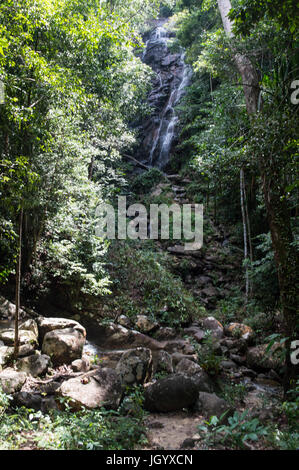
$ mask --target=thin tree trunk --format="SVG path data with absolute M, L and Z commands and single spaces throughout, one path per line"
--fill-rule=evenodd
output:
M 15 325 L 14 346 L 14 358 L 17 359 L 19 352 L 19 322 L 20 300 L 20 296 L 21 274 L 22 248 L 22 235 L 23 213 L 23 206 L 20 211 L 19 224 L 19 233 L 18 252 L 16 268 L 16 282 L 15 303 L 16 307 L 15 312 Z
M 246 305 L 248 301 L 249 287 L 249 276 L 247 263 L 248 259 L 247 227 L 246 220 L 245 204 L 244 197 L 244 172 L 243 167 L 240 171 L 240 194 L 241 206 L 242 218 L 243 228 L 244 248 L 244 252 L 245 270 L 245 274 L 246 296 Z

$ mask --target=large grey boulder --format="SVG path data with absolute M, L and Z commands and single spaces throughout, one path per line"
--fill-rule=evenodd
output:
M 224 420 L 233 413 L 233 410 L 229 404 L 223 399 L 218 397 L 216 394 L 212 393 L 200 392 L 197 400 L 195 406 L 195 410 L 200 413 L 208 419 L 212 416 L 217 416 L 219 419 L 226 412 Z
M 18 361 L 16 365 L 17 369 L 35 377 L 37 377 L 45 374 L 50 366 L 52 365 L 49 355 L 39 354 L 35 354 L 30 356 L 22 358 Z
M 63 329 L 56 329 L 45 334 L 42 346 L 42 352 L 50 357 L 54 366 L 58 366 L 64 364 L 71 364 L 73 361 L 82 357 L 83 348 L 85 343 L 85 336 L 80 329 L 68 328 Z
M 185 374 L 191 378 L 196 387 L 198 392 L 214 392 L 214 385 L 208 374 L 204 371 L 200 365 L 188 359 L 184 358 L 177 364 L 176 369 L 176 373 Z
M 223 337 L 224 333 L 224 329 L 221 323 L 213 317 L 211 316 L 202 320 L 202 325 L 205 330 L 209 330 L 210 331 L 213 338 L 221 339 Z
M 122 394 L 122 388 L 120 379 L 117 373 L 113 369 L 105 368 L 101 369 L 99 368 L 81 376 L 67 380 L 61 386 L 58 392 L 61 396 L 70 398 L 70 405 L 72 409 L 78 410 L 84 407 L 90 409 L 105 407 L 115 409 L 119 406 Z
M 7 368 L 0 372 L 0 385 L 3 391 L 7 394 L 12 394 L 16 392 L 20 391 L 27 378 L 27 374 L 24 372 L 19 372 L 15 370 L 12 368 Z
M 246 357 L 247 365 L 252 368 L 258 370 L 271 370 L 269 369 L 278 370 L 283 366 L 284 360 L 284 354 L 283 347 L 278 343 L 274 343 L 270 349 L 269 348 L 268 344 L 264 344 L 253 347 L 248 349 Z
M 152 354 L 150 349 L 146 348 L 135 348 L 137 349 L 132 349 L 125 352 L 123 354 L 117 365 L 116 370 L 120 377 L 123 385 L 143 384 L 149 380 L 152 374 Z
M 197 388 L 191 378 L 180 374 L 174 374 L 174 375 L 161 379 L 145 388 L 145 397 L 144 406 L 146 410 L 150 411 L 165 412 L 174 411 L 189 407 L 195 403 L 198 396 Z
M 37 322 L 38 325 L 40 342 L 42 343 L 45 336 L 48 333 L 55 330 L 72 329 L 78 331 L 86 338 L 86 330 L 81 324 L 76 321 L 71 319 L 62 318 L 48 317 L 50 318 L 42 317 L 38 317 Z

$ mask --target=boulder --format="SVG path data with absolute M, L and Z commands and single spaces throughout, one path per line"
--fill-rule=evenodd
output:
M 13 394 L 16 392 L 20 391 L 27 378 L 27 374 L 25 372 L 21 372 L 17 371 L 12 368 L 7 368 L 0 372 L 0 385 L 3 390 L 6 394 Z
M 197 399 L 195 406 L 195 410 L 200 413 L 208 419 L 212 416 L 217 416 L 219 419 L 226 412 L 225 419 L 232 414 L 233 410 L 227 402 L 223 399 L 218 397 L 216 394 L 212 393 L 200 392 Z
M 177 334 L 174 328 L 168 327 L 161 327 L 163 328 L 159 328 L 159 329 L 155 334 L 155 338 L 159 340 L 168 340 L 173 339 L 175 338 Z
M 38 343 L 38 337 L 33 331 L 20 329 L 19 332 L 19 342 L 20 346 L 28 344 L 32 346 L 36 347 Z M 14 329 L 8 329 L 6 330 L 2 330 L 0 333 L 0 339 L 5 345 L 9 346 L 13 346 L 14 344 L 14 340 L 15 334 Z
M 140 332 L 141 331 L 143 333 L 147 333 L 151 332 L 157 328 L 159 327 L 158 323 L 153 321 L 150 319 L 145 315 L 137 315 L 136 318 L 136 325 Z
M 228 336 L 239 339 L 241 338 L 248 342 L 250 342 L 254 337 L 254 333 L 251 327 L 248 326 L 244 324 L 233 322 L 228 325 L 225 329 L 225 334 Z
M 190 407 L 196 402 L 198 395 L 197 389 L 191 378 L 181 374 L 175 374 L 157 381 L 145 388 L 145 395 L 144 408 L 149 411 L 166 412 L 174 411 Z
M 131 324 L 131 323 L 130 319 L 126 316 L 124 315 L 120 315 L 117 320 L 120 325 L 126 328 L 130 328 Z
M 15 407 L 25 407 L 37 411 L 41 409 L 42 400 L 42 396 L 40 394 L 36 393 L 25 392 L 19 391 L 13 395 L 12 406 Z
M 224 329 L 221 323 L 213 317 L 211 316 L 202 320 L 202 325 L 205 330 L 209 330 L 214 338 L 220 339 L 223 337 L 224 333 Z
M 172 358 L 170 354 L 165 351 L 158 351 L 157 354 L 153 354 L 153 368 L 155 373 L 163 373 L 172 374 L 173 372 L 173 367 Z
M 200 328 L 195 326 L 190 326 L 192 327 L 186 328 L 184 329 L 184 333 L 187 335 L 191 336 L 195 341 L 199 343 L 203 340 L 205 336 L 205 332 Z
M 90 370 L 91 366 L 89 358 L 87 356 L 83 356 L 82 359 L 78 359 L 72 362 L 71 365 L 72 368 L 74 372 L 87 372 Z
M 176 373 L 184 374 L 192 378 L 192 380 L 196 386 L 198 392 L 207 392 L 209 393 L 214 391 L 214 385 L 208 374 L 204 371 L 200 365 L 195 362 L 190 360 L 191 359 L 184 358 L 177 364 L 176 369 Z
M 132 349 L 125 352 L 123 354 L 117 365 L 116 370 L 120 377 L 123 385 L 143 384 L 146 382 L 148 382 L 152 374 L 152 354 L 150 349 L 146 348 L 135 348 L 137 349 Z
M 267 352 L 268 344 L 264 344 L 254 347 L 249 348 L 247 352 L 246 359 L 248 366 L 254 369 L 261 370 L 278 370 L 282 367 L 284 362 L 283 357 L 283 347 L 278 343 L 274 343 L 270 350 Z
M 183 359 L 186 359 L 192 361 L 196 363 L 197 361 L 197 356 L 196 354 L 190 355 L 188 355 L 176 352 L 171 355 L 174 367 L 175 366 Z
M 54 397 L 53 396 L 49 397 L 42 397 L 39 393 L 23 392 L 22 391 L 16 393 L 13 395 L 12 406 L 19 407 L 25 407 L 29 409 L 32 409 L 36 411 L 40 410 L 44 413 L 46 413 L 53 409 L 58 409 L 58 407 Z
M 190 355 L 194 353 L 195 351 L 194 346 L 187 340 L 180 339 L 177 339 L 173 340 L 167 341 L 164 348 L 167 352 L 172 353 L 179 352 L 186 355 L 190 354 Z
M 165 344 L 154 339 L 142 333 L 135 330 L 131 330 L 119 325 L 111 323 L 107 325 L 99 325 L 97 328 L 97 342 L 101 347 L 103 349 L 131 349 L 135 347 L 144 347 L 148 348 L 152 350 L 160 350 L 164 349 Z
M 31 331 L 37 339 L 39 334 L 37 322 L 32 319 L 29 319 L 24 322 L 20 324 L 20 330 L 29 331 Z
M 58 392 L 61 396 L 70 398 L 70 407 L 75 410 L 79 410 L 83 407 L 90 409 L 105 407 L 115 409 L 119 406 L 122 394 L 122 388 L 120 379 L 117 373 L 113 369 L 105 368 L 101 369 L 99 368 L 83 375 L 63 382 Z
M 81 358 L 85 341 L 85 334 L 80 329 L 68 328 L 63 329 L 55 329 L 45 334 L 42 346 L 42 352 L 50 357 L 54 366 L 58 366 L 64 364 L 69 364 L 73 361 Z
M 35 377 L 41 376 L 45 374 L 51 365 L 51 361 L 49 355 L 39 354 L 36 354 L 23 358 L 18 361 L 16 365 L 17 369 Z
M 16 308 L 14 303 L 13 303 L 1 296 L 0 297 L 0 317 L 3 319 L 10 320 L 14 318 Z M 21 308 L 19 312 L 20 318 L 22 318 L 26 316 L 26 315 L 25 311 Z
M 14 353 L 14 347 L 0 346 L 0 367 L 5 365 L 9 363 L 13 357 Z
M 227 370 L 237 369 L 237 366 L 235 362 L 231 360 L 224 360 L 220 362 L 220 368 Z
M 85 339 L 86 335 L 86 330 L 81 324 L 76 321 L 72 319 L 61 318 L 49 317 L 50 318 L 42 317 L 38 317 L 37 321 L 39 333 L 40 342 L 42 343 L 45 336 L 48 333 L 55 330 L 72 329 L 78 331 L 82 334 Z

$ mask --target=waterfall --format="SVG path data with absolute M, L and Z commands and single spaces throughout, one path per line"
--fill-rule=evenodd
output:
M 162 169 L 168 164 L 178 121 L 178 117 L 175 111 L 175 107 L 179 103 L 185 92 L 190 82 L 192 71 L 190 66 L 185 63 L 185 53 L 181 52 L 176 54 L 171 54 L 167 46 L 168 41 L 171 33 L 162 26 L 158 26 L 152 32 L 146 42 L 146 46 L 142 56 L 142 60 L 153 68 L 157 76 L 156 85 L 149 96 L 152 106 L 156 109 L 146 126 L 148 130 L 148 135 L 144 139 L 143 149 L 148 151 L 147 157 L 142 160 L 151 166 L 156 166 Z

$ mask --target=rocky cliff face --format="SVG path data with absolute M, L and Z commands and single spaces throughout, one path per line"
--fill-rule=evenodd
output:
M 190 66 L 186 65 L 184 59 L 184 52 L 172 54 L 168 47 L 168 40 L 174 34 L 166 28 L 165 22 L 159 21 L 146 42 L 146 47 L 141 59 L 155 71 L 156 77 L 153 82 L 153 87 L 147 99 L 153 110 L 152 114 L 142 125 L 142 143 L 138 157 L 141 161 L 149 166 L 153 166 L 163 169 L 168 163 L 176 131 L 178 120 L 175 110 L 175 106 L 179 103 L 190 81 L 192 71 Z

